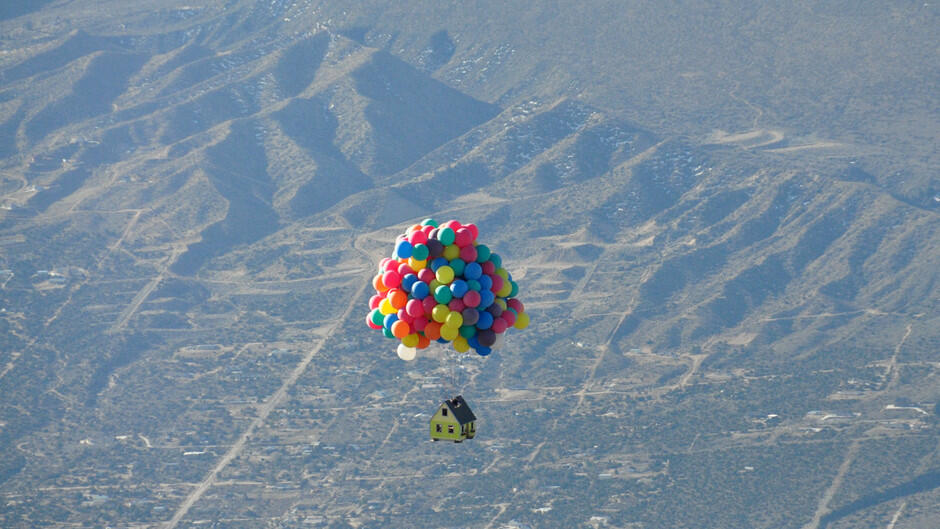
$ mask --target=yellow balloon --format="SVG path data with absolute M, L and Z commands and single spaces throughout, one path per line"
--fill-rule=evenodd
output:
M 449 261 L 457 258 L 460 254 L 460 248 L 456 244 L 452 244 L 445 247 L 443 251 L 443 256 Z
M 459 328 L 444 324 L 441 328 L 441 337 L 447 341 L 451 341 L 455 339 L 459 336 Z
M 505 311 L 507 309 L 507 305 L 505 299 L 499 298 L 498 298 L 493 301 L 496 303 Z
M 379 308 L 380 312 L 384 315 L 388 315 L 390 314 L 397 313 L 397 309 L 392 306 L 391 302 L 388 298 L 384 298 L 380 303 Z
M 495 273 L 504 279 L 504 280 L 508 280 L 508 273 L 506 269 L 502 268 L 498 268 Z
M 409 265 L 413 271 L 417 272 L 425 268 L 427 264 L 427 260 L 417 260 L 412 257 L 407 259 Z
M 429 283 L 429 289 L 433 296 L 433 294 L 437 287 L 441 285 L 442 283 L 437 279 L 432 279 Z
M 444 325 L 453 327 L 458 329 L 463 323 L 463 318 L 461 313 L 456 311 L 451 311 L 447 316 L 444 322 Z
M 504 298 L 510 294 L 512 290 L 512 286 L 507 279 L 503 284 L 501 288 L 496 292 L 496 295 Z
M 437 281 L 441 284 L 448 284 L 452 282 L 454 278 L 454 270 L 449 266 L 444 265 L 438 268 L 436 272 L 436 277 Z M 432 290 L 433 293 L 433 287 Z
M 519 313 L 513 327 L 519 329 L 524 329 L 528 326 L 530 322 L 530 318 L 527 312 Z
M 417 346 L 419 342 L 419 337 L 417 333 L 412 333 L 405 336 L 401 339 L 401 343 L 408 347 L 413 348 Z
M 456 351 L 462 353 L 469 351 L 470 347 L 467 339 L 462 336 L 457 336 L 453 341 L 453 346 Z
M 444 323 L 446 319 L 450 313 L 450 309 L 445 304 L 439 304 L 432 308 L 432 319 L 439 323 Z

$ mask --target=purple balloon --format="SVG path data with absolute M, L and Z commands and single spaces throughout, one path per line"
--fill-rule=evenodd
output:
M 463 318 L 463 325 L 474 325 L 478 322 L 479 318 L 479 312 L 474 308 L 466 308 L 460 312 Z
M 485 329 L 477 331 L 477 338 L 480 344 L 485 347 L 491 347 L 495 344 L 496 338 L 496 334 L 493 330 L 489 329 Z

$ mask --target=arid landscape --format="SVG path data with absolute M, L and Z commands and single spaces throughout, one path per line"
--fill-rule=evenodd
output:
M 939 8 L 922 2 L 670 5 L 592 1 L 569 6 L 491 2 L 386 2 L 60 0 L 0 6 L 0 526 L 148 528 L 686 528 L 925 529 L 940 526 L 940 203 L 936 47 Z M 474 222 L 516 280 L 532 325 L 508 331 L 502 347 L 485 357 L 433 345 L 410 363 L 396 357 L 395 343 L 365 325 L 376 266 L 405 228 L 428 217 Z M 459 444 L 430 442 L 427 422 L 443 399 L 462 393 L 477 417 L 477 437 Z

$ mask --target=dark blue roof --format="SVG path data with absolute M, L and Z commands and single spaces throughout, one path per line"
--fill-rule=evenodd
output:
M 470 422 L 474 422 L 476 418 L 469 406 L 463 398 L 459 395 L 449 400 L 445 400 L 445 403 L 451 411 L 455 419 L 462 425 Z

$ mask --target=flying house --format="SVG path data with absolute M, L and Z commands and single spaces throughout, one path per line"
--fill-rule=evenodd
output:
M 444 440 L 451 440 L 455 442 L 461 442 L 465 439 L 472 439 L 475 434 L 475 422 L 476 418 L 466 401 L 461 396 L 457 396 L 452 399 L 444 401 L 430 419 L 430 436 L 433 441 Z

